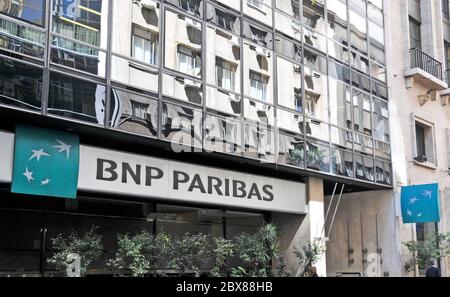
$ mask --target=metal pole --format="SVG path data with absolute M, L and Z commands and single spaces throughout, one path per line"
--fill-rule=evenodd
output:
M 345 184 L 343 184 L 341 190 L 337 204 L 335 209 L 334 212 L 330 226 L 328 234 L 326 237 L 327 238 L 328 238 L 330 234 L 334 223 L 335 217 L 337 213 L 338 207 L 339 207 L 342 196 L 345 186 Z
M 338 184 L 336 181 L 335 185 L 331 199 L 325 216 L 322 230 L 320 234 L 320 237 L 322 237 L 322 235 L 324 232 L 326 224 L 327 219 L 334 199 L 335 194 Z

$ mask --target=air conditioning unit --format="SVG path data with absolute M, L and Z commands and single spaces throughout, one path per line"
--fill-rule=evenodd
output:
M 184 86 L 187 87 L 192 87 L 199 88 L 201 87 L 201 83 L 188 79 L 185 78 L 184 81 Z
M 145 8 L 151 10 L 155 10 L 156 8 L 155 3 L 153 1 L 145 0 L 132 0 L 132 3 L 137 5 L 141 8 Z
M 200 30 L 201 30 L 201 23 L 193 19 L 187 18 L 185 19 L 186 25 L 187 26 Z
M 308 30 L 305 29 L 305 34 L 304 32 L 305 37 L 317 39 L 317 35 L 316 32 Z
M 230 92 L 228 99 L 229 97 L 229 101 L 232 102 L 240 102 L 240 97 L 238 95 L 234 94 L 231 94 Z
M 293 29 L 297 32 L 301 30 L 301 24 L 300 22 L 296 20 L 292 20 L 291 25 Z
M 240 45 L 239 38 L 236 36 L 232 36 L 230 40 L 231 41 L 229 41 L 232 46 L 236 46 L 239 47 Z
M 266 57 L 270 58 L 270 52 L 266 49 L 262 47 L 256 47 L 255 52 L 256 50 L 257 55 Z

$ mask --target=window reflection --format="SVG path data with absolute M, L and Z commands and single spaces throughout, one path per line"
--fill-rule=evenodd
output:
M 347 5 L 339 0 L 334 1 L 327 1 L 328 17 L 328 36 L 330 37 L 339 43 L 348 45 L 347 22 Z
M 94 0 L 85 0 L 63 1 L 53 0 L 52 13 L 53 34 L 52 41 L 51 58 L 52 62 L 101 76 L 105 76 L 106 53 L 98 48 L 106 48 L 107 40 L 107 32 L 106 27 L 108 11 L 108 1 Z
M 133 61 L 119 57 L 113 54 L 111 61 L 111 79 L 118 82 L 145 90 L 152 91 L 156 93 L 158 92 L 158 76 L 159 72 L 157 68 L 152 67 Z
M 162 137 L 175 143 L 182 145 L 202 147 L 202 126 L 201 128 L 202 115 L 201 111 L 187 107 L 168 103 L 163 103 L 162 124 L 161 130 L 162 132 Z
M 245 127 L 245 154 L 246 156 L 263 160 L 267 162 L 275 162 L 275 143 L 274 132 L 266 126 L 260 125 L 251 125 L 247 124 Z
M 202 38 L 201 23 L 193 19 L 175 13 L 170 11 L 166 11 L 165 50 L 165 67 L 182 72 L 183 73 L 200 78 L 202 74 L 201 56 L 202 42 Z
M 209 41 L 207 48 L 207 64 L 211 66 L 206 68 L 207 76 L 207 80 L 209 84 L 214 85 L 225 90 L 239 93 L 241 89 L 240 76 L 241 78 L 240 38 L 220 30 L 207 27 L 207 37 Z
M 303 112 L 302 103 L 302 86 L 301 65 L 295 64 L 287 60 L 277 57 L 277 68 L 278 90 L 278 104 L 296 111 L 299 112 Z
M 274 107 L 269 105 L 264 104 L 253 100 L 246 99 L 244 102 L 244 115 L 246 119 L 261 123 L 267 125 L 274 126 Z
M 208 20 L 209 20 L 221 28 L 225 30 L 239 35 L 240 33 L 240 19 L 234 14 L 227 12 L 224 10 L 211 5 L 212 4 L 208 4 Z
M 335 149 L 332 149 L 332 173 L 338 175 L 349 177 L 354 177 L 353 159 L 353 155 L 351 151 L 347 151 Z
M 204 125 L 205 133 L 205 137 L 204 148 L 208 151 L 222 152 L 235 154 L 239 154 L 241 151 L 241 122 L 234 119 L 211 114 L 207 114 Z
M 310 117 L 324 121 L 328 122 L 328 96 L 327 77 L 325 74 L 315 71 L 313 68 L 305 66 L 304 69 L 304 76 L 305 96 L 304 101 L 306 114 Z
M 298 167 L 305 167 L 305 160 L 304 139 L 299 137 L 279 133 L 279 146 L 278 163 Z
M 55 72 L 51 72 L 50 77 L 50 85 L 48 105 L 48 113 L 85 121 L 102 125 L 104 125 L 105 115 L 105 93 L 106 89 L 104 85 L 94 83 L 61 74 Z
M 371 104 L 370 95 L 364 93 L 356 89 L 353 89 L 353 114 L 354 124 L 353 128 L 355 131 L 363 133 L 370 136 L 372 135 L 371 111 Z
M 308 141 L 306 147 L 306 152 L 307 168 L 315 170 L 325 172 L 330 172 L 330 154 L 329 147 L 321 144 L 315 143 Z
M 330 123 L 338 126 L 343 128 L 352 129 L 351 99 L 350 98 L 350 87 L 347 85 L 329 76 L 329 85 L 330 91 L 329 98 L 330 102 L 331 116 Z
M 236 115 L 241 115 L 241 98 L 239 95 L 223 90 L 210 87 L 207 87 L 207 94 L 206 103 L 207 107 L 221 112 Z
M 0 47 L 19 53 L 39 58 L 43 58 L 44 53 L 45 37 L 45 33 L 40 29 L 31 27 L 31 26 L 16 23 L 13 21 L 7 19 L 0 15 Z
M 388 106 L 387 102 L 374 98 L 372 102 L 373 102 L 373 120 L 374 134 L 374 138 L 385 142 L 389 142 L 390 137 L 389 132 L 389 118 L 388 120 L 389 115 Z
M 42 85 L 43 70 L 40 68 L 31 66 L 23 63 L 17 62 L 3 58 L 0 58 L 0 103 L 29 109 L 38 110 L 41 108 Z
M 244 71 L 245 95 L 257 100 L 263 101 L 269 103 L 273 103 L 273 66 L 272 53 L 264 48 L 263 47 L 246 44 L 244 46 Z
M 350 28 L 351 44 L 352 48 L 357 50 L 364 54 L 367 54 L 367 30 L 366 19 L 362 16 L 355 12 L 351 10 L 349 11 L 350 19 Z
M 374 162 L 373 158 L 361 156 L 362 155 L 355 155 L 356 172 L 356 178 L 368 181 L 375 181 Z
M 164 74 L 163 77 L 163 95 L 168 96 L 175 98 L 179 100 L 186 101 L 196 104 L 200 105 L 203 101 L 203 97 L 202 82 L 187 77 Z
M 307 26 L 322 34 L 326 34 L 326 25 L 324 15 L 324 1 L 322 0 L 315 1 L 309 0 L 303 0 L 303 23 Z
M 112 89 L 110 113 L 110 123 L 111 127 L 130 132 L 144 135 L 153 136 L 157 136 L 157 128 L 158 106 L 157 101 L 135 93 L 128 92 L 118 89 Z
M 299 134 L 304 134 L 304 127 L 303 129 L 304 123 L 303 117 L 301 114 L 297 114 L 280 109 L 278 109 L 277 112 L 277 120 L 278 128 L 281 129 Z
M 23 20 L 40 26 L 44 26 L 45 22 L 45 12 L 46 0 L 4 0 L 0 2 L 0 12 Z

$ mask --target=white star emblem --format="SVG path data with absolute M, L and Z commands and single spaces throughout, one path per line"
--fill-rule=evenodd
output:
M 57 139 L 54 139 L 60 144 L 58 145 L 53 146 L 53 148 L 59 149 L 58 153 L 65 152 L 68 160 L 70 156 L 70 153 L 71 145 L 69 145 Z
M 419 213 L 417 216 L 417 217 L 421 217 L 422 215 L 422 213 Z
M 47 185 L 51 182 L 51 180 L 47 178 L 46 180 L 41 181 L 41 184 L 42 186 Z
M 407 215 L 410 216 L 414 215 L 413 214 L 411 211 L 411 210 L 408 209 L 407 211 Z
M 28 182 L 32 182 L 30 181 L 34 180 L 33 175 L 32 177 L 33 173 L 34 172 L 30 172 L 28 168 L 29 167 L 26 167 L 26 171 L 22 174 L 27 178 Z
M 31 150 L 33 153 L 29 160 L 30 161 L 34 159 L 35 157 L 39 163 L 41 157 L 44 156 L 48 156 L 49 158 L 50 154 L 46 153 L 43 148 L 39 150 Z
M 418 201 L 420 200 L 415 197 L 411 198 L 409 201 L 409 205 L 413 205 Z
M 422 194 L 422 196 L 427 197 L 429 199 L 433 198 L 432 197 L 432 195 L 433 191 L 431 190 L 424 190 Z

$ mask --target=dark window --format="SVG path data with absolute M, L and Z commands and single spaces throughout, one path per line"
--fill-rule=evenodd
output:
M 217 25 L 221 27 L 230 31 L 233 31 L 235 19 L 235 17 L 231 15 L 216 9 L 216 11 Z
M 425 127 L 417 123 L 416 124 L 415 128 L 416 130 L 416 138 L 417 152 L 417 156 L 426 156 L 425 136 Z
M 192 13 L 197 15 L 200 16 L 200 9 L 199 11 L 200 5 L 198 0 L 180 0 L 180 7 L 185 10 Z
M 37 110 L 41 108 L 41 100 L 42 80 L 43 72 L 41 68 L 30 66 L 30 65 L 2 58 L 0 58 L 0 103 L 28 108 Z
M 442 9 L 443 19 L 444 17 L 447 21 L 449 18 L 449 0 L 442 0 Z
M 53 72 L 50 75 L 50 85 L 48 105 L 48 113 L 59 115 L 84 121 L 96 123 L 102 125 L 104 124 L 105 108 L 105 86 L 68 76 Z
M 413 49 L 418 48 L 416 49 L 421 49 L 421 26 L 420 22 L 417 21 L 411 17 L 409 18 L 410 40 L 410 48 Z

